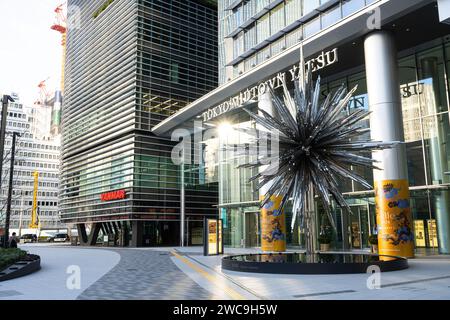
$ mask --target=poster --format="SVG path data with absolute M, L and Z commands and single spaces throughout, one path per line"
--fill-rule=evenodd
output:
M 284 212 L 279 210 L 282 198 L 282 196 L 272 196 L 270 200 L 261 210 L 261 247 L 262 251 L 271 252 L 284 252 L 286 249 L 286 229 L 285 216 Z M 261 200 L 265 197 L 261 196 Z
M 410 206 L 409 187 L 407 180 L 384 180 L 375 182 L 375 194 L 376 216 L 378 228 L 378 250 L 380 255 L 389 255 L 405 257 L 414 257 L 414 239 L 411 210 Z
M 427 219 L 428 234 L 428 238 L 429 246 L 432 247 L 437 248 L 438 246 L 437 231 L 436 224 L 436 220 L 434 219 L 429 219 L 428 221 Z
M 218 252 L 218 246 L 217 241 L 218 241 L 217 237 L 218 233 L 217 227 L 217 220 L 209 219 L 207 220 L 208 228 L 208 253 L 212 255 L 217 254 Z
M 220 219 L 206 219 L 205 217 L 204 224 L 204 236 L 205 240 L 203 248 L 204 254 L 205 256 L 223 254 L 223 221 Z
M 414 220 L 414 229 L 415 237 L 416 243 L 415 241 L 416 247 L 426 247 L 425 234 L 424 220 Z
M 217 252 L 218 250 L 218 254 L 223 254 L 223 221 L 224 220 L 220 219 L 218 221 L 218 231 L 217 235 L 218 241 L 217 243 L 218 247 Z

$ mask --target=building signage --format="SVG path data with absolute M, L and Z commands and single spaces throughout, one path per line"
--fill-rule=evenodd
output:
M 272 78 L 259 84 L 240 92 L 239 94 L 220 104 L 203 112 L 201 116 L 204 122 L 208 121 L 232 110 L 241 107 L 251 101 L 257 101 L 258 97 L 269 91 L 269 87 L 274 90 L 282 87 L 287 78 L 287 80 L 292 82 L 299 79 L 301 70 L 298 64 L 292 67 L 291 69 L 286 72 L 281 72 Z M 330 51 L 322 52 L 316 57 L 306 62 L 305 65 L 306 69 L 315 72 L 338 62 L 338 49 L 336 48 Z
M 100 199 L 101 197 L 101 201 L 109 201 L 116 200 L 125 199 L 126 195 L 126 194 L 125 190 L 115 190 L 117 191 L 113 191 L 101 194 Z
M 205 218 L 204 221 L 204 238 L 203 236 L 204 241 L 203 245 L 204 245 L 204 256 L 223 254 L 223 221 L 220 219 L 209 219 Z

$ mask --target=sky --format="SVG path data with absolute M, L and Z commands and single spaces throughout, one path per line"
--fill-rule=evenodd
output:
M 61 64 L 62 58 L 61 35 L 57 32 L 50 29 L 51 25 L 56 21 L 54 10 L 58 5 L 64 2 L 64 0 L 0 0 L 0 94 L 9 94 L 13 92 L 19 94 L 21 102 L 27 105 L 32 105 L 39 97 L 39 82 L 48 78 L 46 83 L 49 91 L 54 92 L 59 86 L 61 75 Z

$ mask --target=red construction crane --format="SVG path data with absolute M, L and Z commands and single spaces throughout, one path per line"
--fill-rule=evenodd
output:
M 35 102 L 36 105 L 45 105 L 46 101 L 48 101 L 50 98 L 50 94 L 48 91 L 46 86 L 46 82 L 49 78 L 45 79 L 47 80 L 41 80 L 43 81 L 39 82 L 38 87 L 40 91 L 40 99 Z
M 63 3 L 58 6 L 54 11 L 56 13 L 56 17 L 55 22 L 51 27 L 51 29 L 56 31 L 60 33 L 62 37 L 61 44 L 63 48 L 62 57 L 61 82 L 60 87 L 62 93 L 64 90 L 64 64 L 66 52 L 66 44 L 67 22 L 67 17 L 65 12 L 64 14 L 64 9 L 67 3 Z
M 65 3 L 61 4 L 53 11 L 56 13 L 56 19 L 55 23 L 51 26 L 51 29 L 60 32 L 61 34 L 65 34 L 67 30 L 66 24 L 66 20 L 67 20 L 65 15 L 63 12 L 63 8 L 65 4 Z

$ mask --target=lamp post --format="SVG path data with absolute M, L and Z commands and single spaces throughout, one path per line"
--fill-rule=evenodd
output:
M 1 189 L 2 183 L 3 161 L 4 151 L 4 147 L 6 131 L 7 118 L 8 110 L 8 103 L 10 102 L 14 102 L 14 100 L 11 96 L 7 95 L 3 95 L 2 100 L 1 126 L 0 129 L 0 191 Z M 6 224 L 5 227 L 4 239 L 3 244 L 6 249 L 8 239 L 9 237 L 9 228 L 10 227 L 6 228 Z
M 16 136 L 20 135 L 19 134 L 18 132 L 13 132 L 12 135 L 12 142 L 11 153 L 10 162 L 9 183 L 8 187 L 7 204 L 6 210 L 5 227 L 5 232 L 6 240 L 7 240 L 9 233 L 9 226 L 10 222 L 11 208 L 13 180 L 14 167 L 15 155 L 15 150 Z M 8 245 L 7 242 L 8 241 L 4 241 L 4 246 L 6 249 Z

